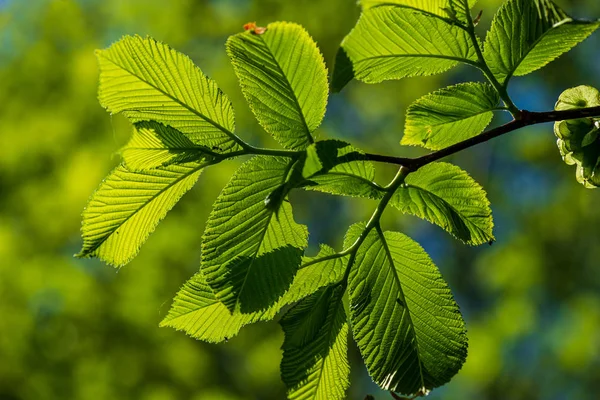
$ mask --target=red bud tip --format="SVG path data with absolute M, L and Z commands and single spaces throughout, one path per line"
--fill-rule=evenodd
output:
M 252 30 L 254 30 L 256 27 L 256 22 L 249 22 L 245 24 L 244 23 L 243 27 L 245 31 Z

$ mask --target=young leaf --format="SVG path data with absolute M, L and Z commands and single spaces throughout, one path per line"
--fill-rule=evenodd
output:
M 293 164 L 289 159 L 259 156 L 248 161 L 240 167 L 218 197 L 210 214 L 203 237 L 201 267 L 207 282 L 214 291 L 218 299 L 224 303 L 230 311 L 253 312 L 267 309 L 277 301 L 289 287 L 300 264 L 304 248 L 307 246 L 308 234 L 306 227 L 294 222 L 290 203 L 284 201 L 277 207 L 267 206 L 265 199 L 284 183 Z
M 372 378 L 383 389 L 412 395 L 423 389 L 430 390 L 447 382 L 458 372 L 465 360 L 467 352 L 467 342 L 464 324 L 459 310 L 445 281 L 425 251 L 415 242 L 403 234 L 392 232 L 384 233 L 377 228 L 371 231 L 359 249 L 349 277 L 350 316 L 353 335 Z
M 277 303 L 262 311 L 244 313 L 239 310 L 231 312 L 214 294 L 201 271 L 193 276 L 176 295 L 168 314 L 161 323 L 160 327 L 171 327 L 185 332 L 196 339 L 209 342 L 220 342 L 235 336 L 244 325 L 260 321 L 271 320 L 285 306 L 296 302 L 315 293 L 320 289 L 329 285 L 340 282 L 344 274 L 349 257 L 336 254 L 334 250 L 327 246 L 323 246 L 317 257 L 303 257 L 303 263 L 288 290 Z
M 401 141 L 402 145 L 419 145 L 432 150 L 439 150 L 477 135 L 483 131 L 493 118 L 493 111 L 498 105 L 500 98 L 496 90 L 490 85 L 486 83 L 465 83 L 442 89 L 420 98 L 407 109 L 405 133 Z
M 191 189 L 198 179 L 204 164 L 193 162 L 184 164 L 162 167 L 143 172 L 130 172 L 122 165 L 113 170 L 91 197 L 82 215 L 82 227 L 83 247 L 77 257 L 97 257 L 114 266 L 123 266 L 136 256 L 141 246 L 170 209 L 174 206 L 184 193 Z
M 96 51 L 100 69 L 99 101 L 112 113 L 122 113 L 133 122 L 152 120 L 173 127 L 186 135 L 194 143 L 210 147 L 217 146 L 222 152 L 239 150 L 238 139 L 233 133 L 234 127 L 234 116 L 231 104 L 214 82 L 203 75 L 202 71 L 186 56 L 173 50 L 168 46 L 149 38 L 134 37 L 126 36 L 107 49 Z
M 412 214 L 438 225 L 467 244 L 476 245 L 487 243 L 495 239 L 492 232 L 493 224 L 491 210 L 485 192 L 480 185 L 471 178 L 467 173 L 456 166 L 446 163 L 439 162 L 429 164 L 408 175 L 403 186 L 398 189 L 392 198 L 390 203 L 404 213 Z
M 214 158 L 209 154 L 213 153 L 208 148 L 195 144 L 185 135 L 173 128 L 154 121 L 143 121 L 134 124 L 134 129 L 133 134 L 130 140 L 121 150 L 121 155 L 124 163 L 128 170 L 133 171 L 142 171 L 177 163 L 177 164 L 193 161 L 201 161 L 210 162 Z
M 502 82 L 506 83 L 513 75 L 520 76 L 528 74 L 544 66 L 572 48 L 592 34 L 600 25 L 600 21 L 581 21 L 572 19 L 550 0 L 508 0 L 499 10 L 493 20 L 492 26 L 487 35 L 484 53 L 484 57 L 494 75 Z
M 324 116 L 328 94 L 327 73 L 323 58 L 316 44 L 307 32 L 300 25 L 284 22 L 268 24 L 265 32 L 259 35 L 248 31 L 230 37 L 227 43 L 227 50 L 241 85 L 242 90 L 252 110 L 262 127 L 286 148 L 295 149 L 303 149 L 313 142 L 311 134 L 320 124 Z
M 285 339 L 282 347 L 283 353 L 281 368 L 282 379 L 288 388 L 288 398 L 294 400 L 345 400 L 345 393 L 349 385 L 349 367 L 347 355 L 348 347 L 348 327 L 342 299 L 345 287 L 337 285 L 323 289 L 302 301 L 287 312 L 280 322 L 285 334 Z
M 389 6 L 383 6 L 364 10 L 356 26 L 343 41 L 333 78 L 334 86 L 337 90 L 349 80 L 348 63 L 352 64 L 353 74 L 357 79 L 369 83 L 376 83 L 386 80 L 417 76 L 430 75 L 443 72 L 462 62 L 473 64 L 477 58 L 475 50 L 465 30 L 442 19 L 421 13 L 409 8 Z
M 320 191 L 327 193 L 358 197 L 379 198 L 381 187 L 374 182 L 375 170 L 371 163 L 365 160 L 363 152 L 345 142 L 334 140 L 318 141 L 307 149 L 307 156 L 303 169 L 303 175 L 310 183 L 304 189 Z

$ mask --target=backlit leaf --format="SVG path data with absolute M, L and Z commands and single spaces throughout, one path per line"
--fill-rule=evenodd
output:
M 83 247 L 77 257 L 97 257 L 114 266 L 122 266 L 136 256 L 141 246 L 170 209 L 174 206 L 184 193 L 193 187 L 200 175 L 203 164 L 195 162 L 158 168 L 143 172 L 130 172 L 122 165 L 113 170 L 91 197 L 82 215 L 82 227 Z
M 276 303 L 289 287 L 300 264 L 304 249 L 307 245 L 308 235 L 307 228 L 294 222 L 290 203 L 286 201 L 275 207 L 268 206 L 266 200 L 268 196 L 285 182 L 293 162 L 283 158 L 258 156 L 248 161 L 240 167 L 218 197 L 210 214 L 203 237 L 201 267 L 207 282 L 217 296 L 232 312 L 239 311 L 246 313 L 264 310 Z
M 520 76 L 528 74 L 544 66 L 572 48 L 592 34 L 600 25 L 600 21 L 586 21 L 574 20 L 550 0 L 508 0 L 499 10 L 495 16 L 491 28 L 488 32 L 485 45 L 484 56 L 491 70 L 500 81 L 505 82 L 513 75 Z
M 468 244 L 477 245 L 490 242 L 494 239 L 492 231 L 493 225 L 491 210 L 485 192 L 480 185 L 476 182 L 464 171 L 458 167 L 448 163 L 436 162 L 427 165 L 408 175 L 403 186 L 397 189 L 390 203 L 404 213 L 412 214 L 438 225 L 459 239 Z
M 396 5 L 402 7 L 408 7 L 423 11 L 441 17 L 450 19 L 455 17 L 462 22 L 466 22 L 466 15 L 478 0 L 468 0 L 467 9 L 463 0 L 361 0 L 360 3 L 364 9 L 386 5 Z
M 217 146 L 222 152 L 236 150 L 240 148 L 233 133 L 234 127 L 234 116 L 232 107 L 228 99 L 212 80 L 208 79 L 202 72 L 188 57 L 151 38 L 126 36 L 105 50 L 96 51 L 100 69 L 99 101 L 112 113 L 122 113 L 133 122 L 152 120 L 172 127 L 187 135 L 192 142 L 210 147 Z
M 300 25 L 284 22 L 268 24 L 263 34 L 258 34 L 248 31 L 230 37 L 227 43 L 227 50 L 249 105 L 262 127 L 285 147 L 292 149 L 303 149 L 313 142 L 311 134 L 320 124 L 324 116 L 328 93 L 327 73 L 323 58 L 316 44 L 307 32 Z
M 297 304 L 286 313 L 280 322 L 285 334 L 285 339 L 282 347 L 283 351 L 281 370 L 282 379 L 288 388 L 288 398 L 294 400 L 343 400 L 349 384 L 348 343 L 348 326 L 342 300 L 344 292 L 344 287 L 339 285 L 323 289 Z
M 484 83 L 464 83 L 439 90 L 419 99 L 408 108 L 406 122 L 405 133 L 401 141 L 402 145 L 419 145 L 432 150 L 439 150 L 475 136 L 482 132 L 491 121 L 493 117 L 493 110 L 497 107 L 500 99 L 498 93 L 491 85 Z
M 458 372 L 465 360 L 467 352 L 467 342 L 464 323 L 451 292 L 433 262 L 418 244 L 403 234 L 392 232 L 384 233 L 377 228 L 371 231 L 359 249 L 349 277 L 350 316 L 353 334 L 372 379 L 384 389 L 411 395 L 425 389 L 430 390 L 447 382 Z
M 210 150 L 203 146 L 193 143 L 190 139 L 180 132 L 173 128 L 153 121 L 142 121 L 134 124 L 134 129 L 133 134 L 129 142 L 121 149 L 121 153 L 124 163 L 128 170 L 133 171 L 142 171 L 172 164 L 201 160 L 208 163 L 214 158 L 209 155 Z
M 333 79 L 333 87 L 338 90 L 349 80 L 349 64 L 351 64 L 354 77 L 368 83 L 375 83 L 387 80 L 441 73 L 455 66 L 460 62 L 474 64 L 477 59 L 475 50 L 466 31 L 442 19 L 421 13 L 410 8 L 389 6 L 382 6 L 364 10 L 356 26 L 344 40 L 336 62 Z
M 304 165 L 303 174 L 310 183 L 303 187 L 308 190 L 314 190 L 332 194 L 372 198 L 378 198 L 381 187 L 374 182 L 375 171 L 371 162 L 365 160 L 363 152 L 347 143 L 336 140 L 328 140 L 315 143 L 307 149 L 307 158 Z
M 217 299 L 212 290 L 207 284 L 202 272 L 198 272 L 189 280 L 185 284 L 175 297 L 171 308 L 168 314 L 159 325 L 163 327 L 170 327 L 184 331 L 189 335 L 199 340 L 216 343 L 229 339 L 236 335 L 243 326 L 258 321 L 272 318 L 273 313 L 262 312 L 248 313 L 244 314 L 240 312 L 231 313 L 225 305 Z
M 299 301 L 304 298 L 313 294 L 323 287 L 340 282 L 345 272 L 349 256 L 341 256 L 336 254 L 334 250 L 327 246 L 322 246 L 321 250 L 316 257 L 304 257 L 303 262 L 287 292 L 272 306 L 262 311 L 244 313 L 240 310 L 230 311 L 215 295 L 201 272 L 194 275 L 177 294 L 170 309 L 168 314 L 161 323 L 160 327 L 170 327 L 184 331 L 189 335 L 199 340 L 210 342 L 220 342 L 236 335 L 243 325 L 273 319 L 278 312 L 285 306 Z

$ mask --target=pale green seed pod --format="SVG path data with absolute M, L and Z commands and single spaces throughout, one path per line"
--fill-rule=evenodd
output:
M 563 161 L 568 165 L 576 165 L 576 180 L 587 188 L 600 187 L 600 122 L 591 118 L 582 118 L 573 120 L 559 121 L 554 124 L 554 134 L 558 138 L 557 143 Z M 558 111 L 600 106 L 600 91 L 590 86 L 579 86 L 562 92 L 554 108 Z
M 555 135 L 557 138 L 565 140 L 571 137 L 571 132 L 569 128 L 568 129 L 567 121 L 559 121 L 554 123 L 554 131 Z

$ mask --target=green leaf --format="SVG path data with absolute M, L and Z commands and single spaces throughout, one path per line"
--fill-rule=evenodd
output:
M 300 268 L 295 276 L 291 286 L 288 291 L 282 298 L 279 305 L 279 308 L 297 301 L 313 294 L 323 287 L 340 282 L 344 275 L 349 258 L 349 255 L 342 256 L 337 253 L 330 247 L 322 244 L 318 255 L 314 257 L 304 257 Z
M 204 161 L 209 164 L 214 158 L 210 155 L 212 151 L 205 147 L 193 143 L 190 139 L 180 132 L 173 128 L 153 121 L 143 121 L 134 124 L 134 129 L 133 134 L 130 140 L 121 150 L 121 155 L 126 168 L 131 171 L 142 171 L 173 164 L 179 164 L 194 161 Z
M 382 6 L 364 10 L 356 26 L 343 41 L 341 52 L 338 56 L 339 72 L 337 63 L 333 75 L 334 88 L 340 90 L 343 83 L 349 81 L 348 63 L 352 64 L 353 74 L 357 79 L 369 83 L 376 83 L 386 80 L 417 76 L 430 75 L 443 72 L 455 66 L 460 62 L 474 64 L 478 58 L 466 30 L 439 18 L 421 13 L 408 8 L 389 6 Z
M 462 22 L 466 22 L 466 15 L 478 0 L 469 0 L 465 6 L 464 0 L 361 0 L 360 3 L 364 10 L 365 9 L 379 6 L 392 5 L 416 9 L 434 15 L 445 18 L 454 19 L 454 17 Z
M 396 191 L 390 203 L 404 213 L 412 214 L 438 225 L 467 244 L 478 245 L 495 240 L 492 232 L 493 224 L 491 211 L 485 190 L 465 172 L 458 167 L 451 164 L 438 162 L 429 164 L 408 175 L 403 186 Z
M 284 22 L 270 23 L 263 35 L 248 31 L 230 37 L 227 43 L 227 50 L 241 85 L 242 90 L 252 110 L 262 127 L 286 148 L 303 149 L 313 142 L 311 134 L 321 123 L 325 113 L 328 93 L 327 73 L 323 58 L 316 44 L 307 32 L 300 25 Z
M 383 233 L 378 226 L 370 232 L 359 249 L 349 277 L 350 316 L 353 335 L 372 378 L 383 389 L 406 394 L 412 394 L 440 386 L 447 382 L 458 372 L 465 360 L 467 352 L 467 342 L 464 323 L 450 290 L 436 267 L 422 248 L 415 242 L 403 234 L 392 232 Z
M 520 76 L 528 74 L 544 66 L 572 48 L 592 34 L 600 25 L 600 21 L 581 21 L 572 19 L 550 0 L 509 0 L 499 10 L 493 20 L 492 26 L 487 35 L 484 54 L 484 58 L 494 75 L 505 84 L 513 75 Z
M 172 127 L 187 135 L 192 142 L 210 147 L 216 146 L 222 152 L 240 150 L 234 134 L 234 118 L 233 109 L 230 102 L 213 81 L 204 76 L 202 72 L 188 57 L 153 39 L 126 36 L 106 50 L 100 50 L 96 52 L 100 68 L 99 100 L 111 113 L 122 113 L 133 122 L 153 120 Z
M 281 368 L 282 379 L 288 388 L 288 398 L 295 400 L 345 400 L 345 393 L 349 385 L 349 375 L 350 371 L 347 354 L 348 350 L 348 327 L 343 302 L 344 287 L 338 285 L 323 289 L 302 301 L 288 311 L 280 322 L 285 334 L 285 339 L 282 347 L 283 353 Z
M 450 0 L 446 2 L 449 4 L 449 9 L 451 14 L 454 13 L 457 20 L 465 24 L 467 23 L 470 18 L 471 9 L 474 7 L 478 0 L 467 0 L 469 1 L 461 0 Z M 448 8 L 445 8 L 444 11 L 448 12 Z
M 332 194 L 360 197 L 379 198 L 382 188 L 374 182 L 375 171 L 373 165 L 365 159 L 364 153 L 360 150 L 343 141 L 334 140 L 318 141 L 307 149 L 307 155 L 302 173 L 309 182 L 305 189 L 319 191 Z
M 303 262 L 287 292 L 274 305 L 263 311 L 244 313 L 238 310 L 232 312 L 216 297 L 208 284 L 202 272 L 195 274 L 176 295 L 169 313 L 161 323 L 160 327 L 170 327 L 184 331 L 189 335 L 199 340 L 210 342 L 219 342 L 234 337 L 245 324 L 273 319 L 278 312 L 285 306 L 296 302 L 315 293 L 320 289 L 329 285 L 340 282 L 344 275 L 349 256 L 341 256 L 328 246 L 322 246 L 321 250 L 316 257 L 304 257 Z
M 333 93 L 337 93 L 341 91 L 348 83 L 354 79 L 354 68 L 351 60 L 350 60 L 346 51 L 343 47 L 340 47 L 336 53 L 336 57 L 334 61 L 334 67 L 331 79 L 331 84 L 330 88 Z
M 300 264 L 304 248 L 307 246 L 308 234 L 306 227 L 294 222 L 290 203 L 284 201 L 277 207 L 268 207 L 265 200 L 272 192 L 285 183 L 293 163 L 289 159 L 259 156 L 248 161 L 241 166 L 220 194 L 213 207 L 203 236 L 201 268 L 209 285 L 214 291 L 218 299 L 224 303 L 230 311 L 252 312 L 264 310 L 276 303 L 289 287 Z
M 185 332 L 196 339 L 213 343 L 218 343 L 229 339 L 236 335 L 243 326 L 255 322 L 272 318 L 275 312 L 260 312 L 244 314 L 240 312 L 231 313 L 225 305 L 217 299 L 201 272 L 198 272 L 190 279 L 177 294 L 167 316 L 160 323 L 160 327 L 171 327 Z
M 491 121 L 493 117 L 493 111 L 498 105 L 500 98 L 496 90 L 490 85 L 486 83 L 464 83 L 436 91 L 419 99 L 408 108 L 406 122 L 405 133 L 401 141 L 402 145 L 419 145 L 432 150 L 439 150 L 475 136 L 482 132 Z
M 130 172 L 122 165 L 113 170 L 91 197 L 83 213 L 82 231 L 83 247 L 77 257 L 97 257 L 114 266 L 122 266 L 135 257 L 141 246 L 170 209 L 174 206 L 184 193 L 193 187 L 200 175 L 203 164 L 194 162 L 158 168 L 143 172 Z

